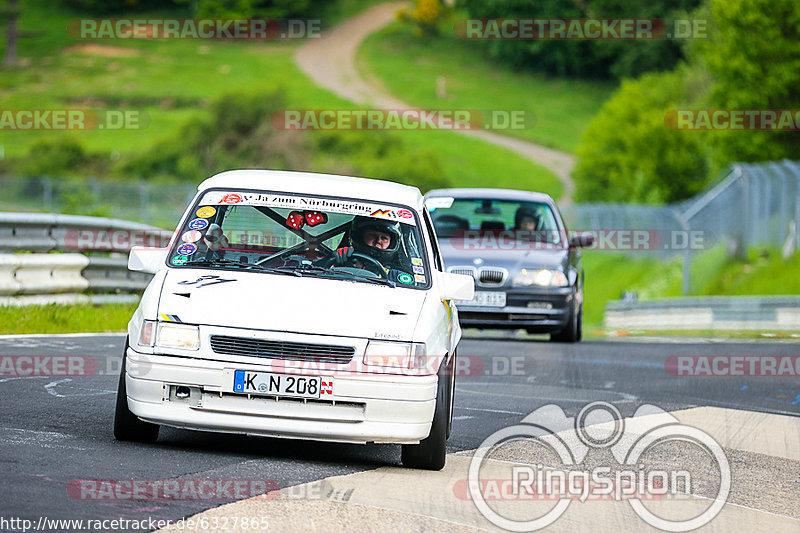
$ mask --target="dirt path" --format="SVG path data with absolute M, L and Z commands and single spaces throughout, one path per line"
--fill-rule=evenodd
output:
M 295 58 L 300 69 L 319 85 L 332 91 L 341 97 L 362 105 L 368 105 L 383 108 L 399 109 L 412 107 L 361 78 L 355 66 L 357 49 L 365 38 L 393 20 L 396 12 L 405 2 L 395 2 L 376 5 L 330 29 L 319 39 L 310 40 L 298 49 Z M 458 132 L 511 150 L 554 172 L 563 183 L 564 189 L 559 202 L 562 206 L 570 203 L 574 185 L 569 175 L 574 163 L 574 157 L 570 154 L 525 141 L 484 130 L 467 130 Z

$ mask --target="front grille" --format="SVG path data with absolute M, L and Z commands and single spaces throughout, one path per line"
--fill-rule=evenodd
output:
M 216 335 L 210 337 L 212 350 L 217 353 L 231 355 L 249 356 L 293 360 L 345 364 L 350 362 L 355 352 L 355 348 L 351 346 L 330 345 L 258 339 Z
M 505 280 L 507 273 L 504 269 L 494 268 L 485 268 L 480 268 L 479 275 L 479 280 L 482 285 L 501 285 Z

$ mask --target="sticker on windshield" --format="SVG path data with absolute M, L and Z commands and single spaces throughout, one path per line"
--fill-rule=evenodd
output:
M 176 251 L 179 255 L 188 256 L 194 254 L 197 250 L 197 246 L 190 243 L 186 243 L 179 246 Z
M 397 279 L 399 283 L 405 284 L 408 285 L 413 283 L 414 281 L 411 275 L 405 272 L 402 272 L 397 275 Z
M 186 243 L 193 243 L 199 241 L 202 236 L 201 232 L 197 230 L 189 230 L 182 234 L 181 240 Z
M 433 197 L 428 199 L 424 202 L 429 211 L 432 211 L 438 208 L 450 208 L 454 201 L 454 197 Z
M 420 266 L 414 265 L 413 266 L 413 272 L 417 274 L 424 274 L 425 272 L 424 268 Z
M 188 223 L 188 228 L 194 230 L 201 230 L 205 229 L 208 225 L 208 221 L 204 218 L 196 218 Z
M 411 263 L 414 265 L 419 265 L 419 266 L 423 265 L 423 262 L 421 258 L 415 257 L 411 257 Z
M 218 191 L 209 191 L 203 196 L 202 203 L 220 205 L 231 204 L 277 208 L 282 208 L 300 211 L 304 213 L 337 213 L 386 219 L 392 220 L 411 225 L 415 225 L 415 219 L 412 210 L 365 202 L 360 202 L 305 196 L 293 196 L 268 193 L 257 193 L 241 191 L 234 192 Z M 213 212 L 207 215 L 203 214 L 198 210 L 197 215 L 206 218 L 212 216 Z M 305 220 L 311 225 L 312 220 Z
M 205 206 L 198 209 L 196 213 L 198 217 L 206 218 L 213 217 L 216 212 L 216 208 L 209 206 Z
M 414 277 L 415 282 L 423 284 L 426 283 L 426 277 L 423 275 L 416 274 Z
M 182 255 L 177 255 L 172 257 L 171 262 L 172 265 L 180 266 L 186 263 L 188 259 L 186 256 Z

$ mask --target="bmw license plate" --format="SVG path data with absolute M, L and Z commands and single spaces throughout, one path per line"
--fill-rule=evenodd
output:
M 235 370 L 233 382 L 233 392 L 240 393 L 282 396 L 315 399 L 333 394 L 333 379 L 316 376 L 296 376 L 263 372 L 240 370 Z
M 506 304 L 506 293 L 497 291 L 475 291 L 474 296 L 472 300 L 455 300 L 456 305 L 466 306 L 489 307 L 504 307 Z

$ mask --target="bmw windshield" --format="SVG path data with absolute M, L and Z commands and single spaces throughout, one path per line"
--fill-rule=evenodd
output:
M 417 218 L 412 210 L 401 206 L 354 200 L 307 195 L 240 190 L 207 190 L 195 205 L 179 230 L 179 236 L 168 257 L 169 266 L 180 268 L 195 267 L 249 271 L 286 275 L 321 277 L 418 288 L 428 287 L 429 279 L 423 244 L 417 227 Z

